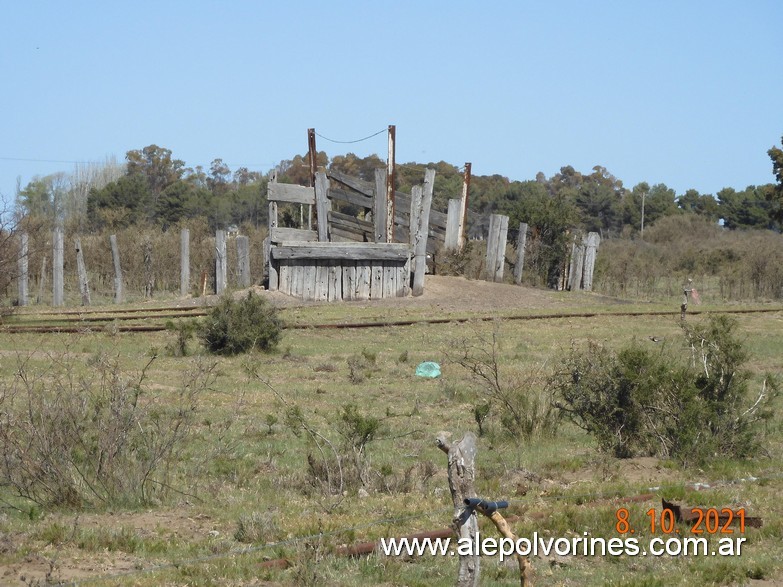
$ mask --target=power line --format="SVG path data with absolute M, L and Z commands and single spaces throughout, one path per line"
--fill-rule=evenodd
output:
M 335 140 L 324 136 L 317 132 L 314 133 L 319 137 L 325 140 L 333 143 L 344 144 L 351 144 L 361 142 L 367 140 L 387 131 L 387 129 L 382 129 L 366 137 L 360 139 L 344 141 L 345 140 Z

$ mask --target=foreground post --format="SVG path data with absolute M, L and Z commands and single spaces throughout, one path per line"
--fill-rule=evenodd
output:
M 446 433 L 440 432 L 435 440 L 439 449 L 448 455 L 448 474 L 449 486 L 454 506 L 453 527 L 460 541 L 468 541 L 475 546 L 478 529 L 478 524 L 475 509 L 466 507 L 464 499 L 476 497 L 474 485 L 475 475 L 476 436 L 471 432 L 467 432 L 460 441 L 452 444 L 448 441 Z M 478 549 L 472 549 L 476 551 L 465 555 L 460 554 L 457 587 L 478 587 L 480 579 L 480 558 Z

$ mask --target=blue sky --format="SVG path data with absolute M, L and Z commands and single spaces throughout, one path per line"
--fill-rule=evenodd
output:
M 783 33 L 783 3 L 777 0 L 715 1 L 416 1 L 374 2 L 156 1 L 118 2 L 8 1 L 4 3 L 0 25 L 0 195 L 13 199 L 18 176 L 24 185 L 34 176 L 73 169 L 72 161 L 98 161 L 155 143 L 169 149 L 189 166 L 205 165 L 220 157 L 234 169 L 241 165 L 263 171 L 307 149 L 306 128 L 340 141 L 365 137 L 392 124 L 397 126 L 397 161 L 473 163 L 473 174 L 501 174 L 513 180 L 533 179 L 539 170 L 549 176 L 568 164 L 585 173 L 603 165 L 629 188 L 639 182 L 664 183 L 681 193 L 692 187 L 704 193 L 775 181 L 766 151 L 783 136 Z M 331 156 L 348 153 L 387 155 L 384 134 L 349 146 L 318 139 L 318 148 Z

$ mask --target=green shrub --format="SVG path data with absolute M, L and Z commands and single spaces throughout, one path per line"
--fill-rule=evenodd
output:
M 210 312 L 206 319 L 200 326 L 198 334 L 207 350 L 212 353 L 226 355 L 235 355 L 256 349 L 267 352 L 275 349 L 280 342 L 282 326 L 277 310 L 263 299 L 249 292 L 247 297 L 237 301 L 229 296 L 224 296 L 221 300 Z
M 743 368 L 748 355 L 736 333 L 737 321 L 719 314 L 698 325 L 683 324 L 685 348 L 679 353 L 644 347 L 637 343 L 616 352 L 592 343 L 584 350 L 573 350 L 550 381 L 559 397 L 558 406 L 571 420 L 596 438 L 601 449 L 621 458 L 645 455 L 675 458 L 683 463 L 704 461 L 717 455 L 740 458 L 756 454 L 765 429 L 762 423 L 771 417 L 770 405 L 777 393 L 775 378 L 767 377 L 757 397 L 750 397 L 750 372 Z

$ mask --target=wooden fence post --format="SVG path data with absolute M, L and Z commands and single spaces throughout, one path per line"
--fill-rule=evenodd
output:
M 250 287 L 251 283 L 250 264 L 250 254 L 249 237 L 245 236 L 237 236 L 236 239 L 237 257 L 238 269 L 238 284 L 240 288 L 245 288 Z
M 36 302 L 40 304 L 43 300 L 43 296 L 44 294 L 46 281 L 47 271 L 47 257 L 48 256 L 44 255 L 42 261 L 40 277 L 39 282 L 38 294 Z
M 146 299 L 152 298 L 154 290 L 153 258 L 152 254 L 153 252 L 152 241 L 148 239 L 143 243 L 143 254 L 145 277 L 145 285 L 144 290 Z
M 469 196 L 471 177 L 471 172 L 472 164 L 466 161 L 465 166 L 463 180 L 463 188 L 460 202 L 461 202 L 459 218 L 458 241 L 458 248 L 461 250 L 467 239 L 468 200 Z
M 18 263 L 18 304 L 21 306 L 26 306 L 28 302 L 28 264 L 29 260 L 28 255 L 28 235 L 25 231 L 20 234 L 20 245 Z
M 53 298 L 52 305 L 58 307 L 64 305 L 64 280 L 63 276 L 64 266 L 64 242 L 63 231 L 61 227 L 57 227 L 54 231 L 53 236 Z
M 278 225 L 278 202 L 270 200 L 268 204 L 268 229 L 269 233 L 267 237 L 268 246 L 265 250 L 265 259 L 267 264 L 268 284 L 268 290 L 276 292 L 279 288 L 279 277 L 277 269 L 271 256 L 271 236 Z M 269 183 L 277 183 L 277 173 L 274 169 L 270 174 Z
M 190 273 L 189 250 L 190 237 L 188 228 L 182 228 L 180 236 L 180 252 L 181 260 L 180 283 L 180 295 L 183 297 L 187 296 L 190 290 Z
M 490 217 L 489 231 L 487 241 L 486 266 L 486 280 L 497 282 L 501 282 L 503 278 L 505 259 L 505 250 L 507 238 L 508 226 L 508 216 L 493 214 Z
M 227 278 L 226 234 L 224 230 L 217 230 L 215 240 L 215 264 L 216 272 L 215 291 L 217 295 L 221 295 L 225 291 Z
M 462 209 L 462 200 L 458 199 L 449 199 L 448 205 L 447 222 L 446 232 L 444 246 L 444 250 L 458 250 L 460 247 L 460 221 Z
M 458 443 L 449 443 L 445 433 L 441 432 L 437 436 L 436 441 L 438 448 L 448 455 L 448 473 L 449 487 L 454 505 L 453 528 L 460 541 L 469 541 L 474 546 L 477 541 L 478 525 L 476 511 L 472 508 L 466 510 L 464 499 L 476 497 L 474 485 L 475 481 L 475 458 L 477 450 L 476 437 L 472 432 L 467 432 Z M 457 587 L 477 587 L 480 582 L 480 554 L 477 548 L 471 548 L 472 552 L 467 555 L 460 554 Z
M 432 201 L 435 175 L 435 170 L 428 168 L 425 172 L 425 178 L 422 190 L 422 196 L 421 207 L 419 212 L 414 249 L 414 274 L 412 292 L 412 296 L 421 296 L 424 292 L 424 284 L 426 269 L 426 252 L 429 229 L 429 219 Z
M 409 244 L 415 247 L 416 239 L 418 233 L 419 223 L 419 218 L 421 211 L 423 191 L 421 185 L 416 185 L 411 187 L 411 200 L 409 222 Z
M 325 172 L 316 172 L 315 193 L 316 211 L 318 231 L 318 242 L 329 242 L 328 229 L 328 216 L 329 204 L 328 199 L 329 181 Z
M 80 238 L 76 236 L 75 243 L 77 266 L 78 281 L 81 298 L 81 304 L 84 306 L 89 306 L 91 302 L 90 297 L 89 284 Z
M 124 296 L 123 287 L 123 278 L 120 261 L 120 257 L 117 239 L 116 235 L 110 235 L 110 242 L 112 253 L 113 264 L 115 277 L 114 278 L 114 300 L 115 304 L 122 304 Z
M 387 172 L 385 168 L 376 168 L 375 173 L 375 191 L 373 203 L 373 216 L 375 235 L 375 243 L 387 242 L 386 235 L 386 219 L 387 215 L 386 200 L 386 176 Z
M 572 246 L 570 272 L 568 278 L 568 289 L 572 291 L 578 291 L 582 289 L 582 284 L 585 252 L 587 237 L 578 233 L 574 237 Z
M 516 260 L 514 270 L 514 279 L 516 285 L 521 285 L 522 279 L 522 274 L 524 265 L 526 241 L 528 226 L 526 223 L 520 223 L 516 247 Z
M 583 276 L 583 287 L 584 291 L 592 291 L 592 285 L 594 266 L 600 241 L 600 237 L 598 233 L 594 232 L 590 232 L 587 236 L 587 242 L 585 248 L 585 256 Z

